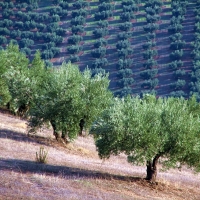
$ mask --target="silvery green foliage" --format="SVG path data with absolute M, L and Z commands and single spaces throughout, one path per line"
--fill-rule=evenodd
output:
M 68 138 L 68 141 L 76 138 L 79 132 L 79 123 L 82 118 L 85 122 L 84 124 L 86 129 L 90 128 L 91 125 L 96 118 L 110 103 L 112 95 L 108 88 L 109 84 L 108 75 L 102 74 L 98 74 L 93 77 L 91 71 L 87 69 L 81 72 L 78 67 L 73 65 L 70 63 L 64 63 L 60 68 L 53 68 L 50 74 L 49 78 L 43 81 L 43 86 L 44 90 L 34 99 L 34 105 L 32 108 L 30 113 L 31 117 L 29 123 L 30 131 L 34 132 L 44 124 L 50 122 L 54 128 L 54 132 L 62 132 L 62 136 Z
M 197 170 L 199 170 L 200 161 L 199 157 L 200 149 L 200 141 L 199 143 L 200 131 L 199 115 L 200 107 L 198 102 L 197 104 L 195 96 L 188 100 L 173 98 L 156 98 L 155 96 L 146 94 L 142 100 L 138 97 L 116 98 L 113 100 L 113 104 L 109 107 L 93 125 L 90 133 L 95 135 L 97 149 L 100 157 L 103 158 L 108 158 L 112 155 L 116 155 L 122 152 L 126 154 L 130 163 L 143 164 L 147 161 L 152 161 L 157 156 L 165 158 L 163 161 L 163 165 L 168 168 L 183 164 L 187 164 L 194 167 Z

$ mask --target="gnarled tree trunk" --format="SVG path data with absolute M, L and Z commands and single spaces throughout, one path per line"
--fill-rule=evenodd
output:
M 59 140 L 59 134 L 56 129 L 56 122 L 53 120 L 50 121 L 50 122 L 52 126 L 53 130 L 53 134 L 56 138 L 56 140 Z
M 156 182 L 157 172 L 157 166 L 158 160 L 161 155 L 159 154 L 158 154 L 154 157 L 153 161 L 147 161 L 147 166 L 146 164 L 147 168 L 147 173 L 146 180 L 149 180 L 151 182 Z
M 81 119 L 79 123 L 79 124 L 80 129 L 79 136 L 83 136 L 83 129 L 85 124 L 85 120 L 83 119 Z

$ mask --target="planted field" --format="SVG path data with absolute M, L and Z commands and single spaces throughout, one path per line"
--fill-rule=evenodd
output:
M 94 74 L 103 70 L 110 73 L 110 88 L 118 95 L 152 93 L 163 96 L 167 95 L 188 97 L 193 94 L 199 95 L 200 90 L 198 86 L 199 53 L 198 44 L 199 39 L 198 35 L 199 27 L 199 2 L 195 0 L 187 1 L 156 0 L 154 1 L 143 0 L 105 1 L 58 1 L 34 1 L 31 3 L 16 0 L 10 2 L 0 1 L 0 45 L 4 48 L 11 41 L 20 45 L 21 51 L 24 51 L 31 59 L 38 48 L 41 52 L 42 57 L 49 66 L 52 62 L 55 66 L 59 65 L 64 61 L 71 61 L 78 65 L 82 69 L 87 67 L 92 68 Z

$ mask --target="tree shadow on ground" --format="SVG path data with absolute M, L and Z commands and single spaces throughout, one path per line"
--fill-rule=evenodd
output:
M 103 172 L 87 170 L 78 168 L 74 168 L 65 166 L 59 166 L 48 164 L 43 164 L 32 161 L 27 160 L 11 159 L 0 159 L 0 171 L 9 171 L 23 173 L 23 174 L 30 173 L 34 173 L 57 176 L 63 175 L 61 176 L 67 179 L 76 178 L 90 178 L 94 179 L 95 178 L 99 179 L 112 180 L 118 180 L 128 182 L 137 182 L 145 179 L 139 177 L 135 177 L 126 176 L 111 174 Z
M 0 139 L 3 138 L 10 139 L 15 141 L 35 143 L 37 144 L 49 146 L 52 145 L 53 139 L 50 139 L 46 137 L 38 136 L 34 134 L 29 135 L 21 132 L 14 131 L 7 129 L 0 129 Z

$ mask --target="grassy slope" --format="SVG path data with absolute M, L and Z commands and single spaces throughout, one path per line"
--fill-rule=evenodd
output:
M 34 136 L 27 136 L 26 131 L 26 121 L 15 118 L 6 114 L 0 113 L 0 199 L 35 199 L 57 199 L 79 199 L 83 200 L 94 199 L 113 199 L 117 200 L 140 199 L 172 199 L 176 200 L 191 199 L 200 199 L 200 175 L 193 174 L 191 170 L 185 168 L 181 171 L 175 170 L 171 170 L 167 172 L 159 172 L 158 177 L 158 185 L 153 185 L 148 183 L 143 179 L 145 176 L 145 166 L 133 166 L 127 163 L 125 156 L 121 155 L 102 162 L 98 157 L 92 137 L 84 138 L 79 138 L 73 143 L 67 146 L 57 143 L 52 136 L 51 130 L 45 129 Z M 42 145 L 48 152 L 48 162 L 46 165 L 35 163 L 35 153 Z
M 171 91 L 169 84 L 174 83 L 175 79 L 173 75 L 173 71 L 169 69 L 169 64 L 171 61 L 169 57 L 170 51 L 169 47 L 170 43 L 169 37 L 170 35 L 167 31 L 169 24 L 170 26 L 171 12 L 171 3 L 169 0 L 163 1 L 164 5 L 163 4 L 160 23 L 160 30 L 156 31 L 157 44 L 156 48 L 158 51 L 157 63 L 159 64 L 158 69 L 158 74 L 159 84 L 156 88 L 158 95 L 165 95 L 170 93 Z M 130 39 L 132 47 L 134 51 L 133 55 L 130 56 L 134 61 L 132 66 L 132 70 L 134 74 L 135 83 L 132 85 L 133 93 L 139 94 L 141 91 L 141 85 L 143 81 L 140 76 L 139 73 L 145 69 L 142 66 L 144 61 L 142 54 L 143 51 L 142 46 L 145 41 L 145 32 L 143 31 L 143 27 L 146 23 L 145 14 L 143 4 L 140 4 L 140 11 L 136 13 L 136 20 L 133 20 L 132 35 Z M 109 63 L 106 69 L 110 74 L 111 83 L 110 88 L 113 90 L 120 90 L 116 83 L 118 79 L 116 66 L 118 59 L 116 45 L 118 40 L 116 35 L 120 32 L 119 27 L 122 22 L 119 17 L 122 11 L 121 1 L 114 1 L 115 5 L 115 9 L 113 12 L 114 17 L 108 20 L 109 22 L 109 36 L 106 37 L 108 41 L 106 58 L 108 59 Z M 92 63 L 95 59 L 91 55 L 90 51 L 94 48 L 93 44 L 95 40 L 92 33 L 93 30 L 98 27 L 97 23 L 94 19 L 94 15 L 98 10 L 99 0 L 90 1 L 90 7 L 88 8 L 91 12 L 87 17 L 85 27 L 85 32 L 83 35 L 83 40 L 81 44 L 84 50 L 80 54 L 80 60 L 77 64 L 83 69 L 87 66 L 91 67 Z M 194 39 L 194 14 L 195 0 L 191 0 L 189 3 L 183 24 L 184 27 L 182 32 L 183 38 L 187 43 L 184 52 L 184 59 L 183 57 L 184 64 L 183 69 L 185 69 L 187 73 L 183 79 L 187 82 L 186 86 L 182 89 L 187 93 L 189 93 L 188 85 L 190 82 L 189 73 L 192 68 L 192 62 L 190 54 L 192 50 L 191 43 Z M 65 48 L 68 46 L 67 40 L 71 33 L 71 12 L 73 9 L 72 5 L 73 1 L 71 1 L 70 4 L 68 16 L 63 19 L 59 22 L 60 26 L 66 29 L 66 33 L 63 41 L 61 45 L 59 45 L 61 52 L 57 57 L 51 60 L 56 65 L 60 65 L 64 61 L 68 61 L 70 56 Z M 54 6 L 51 2 L 40 1 L 38 13 L 48 12 L 50 8 Z M 33 53 L 34 53 L 36 49 L 41 48 L 42 43 L 35 42 L 35 45 L 31 48 Z

